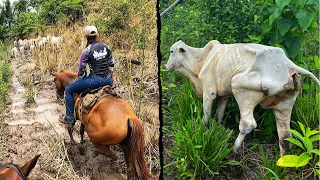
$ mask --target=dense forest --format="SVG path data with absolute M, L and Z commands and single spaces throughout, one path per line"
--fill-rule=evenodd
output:
M 161 17 L 161 75 L 163 114 L 164 125 L 162 129 L 164 133 L 163 141 L 164 145 L 164 176 L 168 178 L 195 179 L 315 179 L 319 173 L 319 86 L 308 77 L 302 76 L 303 86 L 294 105 L 291 117 L 291 127 L 294 139 L 288 139 L 293 145 L 289 154 L 292 159 L 286 159 L 289 164 L 281 164 L 279 150 L 276 123 L 272 110 L 256 106 L 254 114 L 258 127 L 246 137 L 242 151 L 238 157 L 232 154 L 233 143 L 238 134 L 239 118 L 239 109 L 234 99 L 228 101 L 222 127 L 215 124 L 216 118 L 212 115 L 211 125 L 208 131 L 203 131 L 204 126 L 202 120 L 202 99 L 198 98 L 189 80 L 176 72 L 168 72 L 164 66 L 168 59 L 170 47 L 176 42 L 181 40 L 190 46 L 200 48 L 205 46 L 210 40 L 217 40 L 221 43 L 229 44 L 234 43 L 257 43 L 282 48 L 290 59 L 296 64 L 310 71 L 319 78 L 319 1 L 309 0 L 269 0 L 265 1 L 257 0 L 250 1 L 234 0 L 192 0 L 188 1 L 181 1 L 166 14 Z M 160 13 L 172 4 L 175 0 L 160 0 Z M 214 102 L 213 113 L 217 107 L 218 103 Z M 304 162 L 298 165 L 296 161 L 299 156 L 299 162 Z

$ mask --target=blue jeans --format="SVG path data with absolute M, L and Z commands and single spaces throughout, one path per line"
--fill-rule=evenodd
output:
M 73 116 L 74 110 L 74 105 L 75 101 L 73 95 L 75 93 L 80 93 L 86 90 L 90 90 L 94 89 L 108 85 L 112 86 L 113 82 L 111 76 L 106 77 L 90 76 L 86 76 L 74 82 L 68 86 L 67 86 L 65 90 L 66 96 L 65 94 L 66 110 L 66 115 L 64 119 L 66 123 L 74 123 L 75 121 Z

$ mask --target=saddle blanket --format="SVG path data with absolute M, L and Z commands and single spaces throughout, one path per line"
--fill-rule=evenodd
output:
M 107 96 L 110 96 L 120 98 L 117 94 L 112 88 L 111 86 L 107 85 L 98 90 L 93 90 L 93 94 L 92 92 L 85 92 L 81 94 L 80 95 L 76 100 L 75 103 L 74 113 L 74 117 L 77 117 L 80 121 L 82 118 L 82 113 L 84 113 L 88 114 L 92 108 L 96 103 L 102 99 Z

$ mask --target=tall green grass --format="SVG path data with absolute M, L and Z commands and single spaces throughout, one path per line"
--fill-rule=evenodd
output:
M 274 153 L 272 157 L 270 157 L 270 153 L 266 153 L 262 146 L 260 144 L 259 146 L 259 154 L 261 157 L 261 165 L 263 168 L 265 170 L 259 173 L 258 174 L 258 179 L 271 180 L 276 180 L 280 179 L 283 180 L 287 180 L 289 179 L 285 177 L 285 173 L 289 170 L 287 168 L 283 168 L 276 165 L 276 162 L 277 160 L 280 156 L 278 150 L 272 152 Z
M 194 179 L 206 175 L 215 175 L 219 174 L 219 169 L 225 167 L 229 164 L 233 163 L 236 161 L 226 159 L 227 155 L 231 152 L 233 146 L 228 143 L 232 134 L 232 131 L 224 128 L 223 126 L 218 126 L 213 119 L 211 125 L 207 131 L 205 130 L 205 126 L 202 119 L 203 110 L 202 109 L 202 103 L 201 99 L 197 98 L 189 81 L 185 79 L 182 79 L 182 84 L 177 87 L 172 83 L 170 83 L 165 87 L 164 98 L 166 103 L 163 104 L 164 111 L 164 120 L 165 126 L 163 127 L 165 134 L 170 136 L 174 139 L 173 148 L 170 152 L 170 155 L 173 159 L 173 161 L 165 166 L 165 171 L 169 171 L 169 168 L 175 168 L 178 172 L 180 178 L 187 179 Z M 169 78 L 174 76 L 168 75 Z M 174 75 L 178 78 L 180 76 Z

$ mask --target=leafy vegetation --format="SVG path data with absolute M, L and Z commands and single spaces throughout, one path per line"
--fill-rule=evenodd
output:
M 8 91 L 10 86 L 9 82 L 10 80 L 11 72 L 10 63 L 8 58 L 6 55 L 7 49 L 8 51 L 8 47 L 7 43 L 2 43 L 0 40 L 0 134 L 2 134 L 3 122 L 3 118 L 2 114 L 5 107 L 6 99 Z M 2 138 L 0 138 L 0 159 L 2 159 L 3 145 Z
M 293 58 L 297 56 L 302 46 L 306 39 L 305 33 L 311 25 L 311 28 L 317 28 L 316 15 L 319 8 L 319 2 L 315 1 L 309 1 L 305 0 L 299 1 L 277 0 L 275 2 L 271 0 L 264 2 L 261 7 L 263 7 L 261 11 L 266 13 L 259 15 L 257 19 L 262 18 L 261 31 L 258 36 L 254 37 L 257 43 L 262 42 L 260 43 L 274 46 L 281 47 L 288 53 L 289 57 Z
M 211 40 L 217 40 L 223 43 L 240 43 L 244 42 L 264 44 L 283 48 L 292 61 L 301 67 L 307 69 L 317 76 L 319 72 L 319 54 L 318 50 L 319 38 L 319 27 L 316 16 L 319 12 L 319 5 L 318 1 L 304 0 L 295 1 L 279 0 L 272 0 L 264 1 L 258 0 L 250 1 L 192 0 L 190 1 L 183 1 L 161 18 L 161 42 L 160 47 L 163 64 L 169 57 L 169 48 L 174 42 L 181 40 L 194 47 L 202 47 Z M 164 126 L 163 126 L 165 138 L 171 139 L 173 148 L 167 149 L 165 154 L 172 163 L 178 162 L 179 158 L 171 153 L 178 151 L 182 154 L 186 148 L 187 140 L 184 140 L 185 144 L 177 142 L 180 137 L 174 136 L 179 132 L 183 132 L 188 125 L 175 120 L 179 113 L 179 119 L 192 120 L 193 124 L 202 117 L 202 105 L 201 100 L 196 97 L 191 87 L 184 90 L 189 82 L 186 78 L 176 73 L 168 72 L 160 66 L 161 81 L 163 96 Z M 266 144 L 274 144 L 274 151 L 267 151 L 263 148 L 253 149 L 254 153 L 244 157 L 242 164 L 251 167 L 253 162 L 249 159 L 259 157 L 259 163 L 254 172 L 259 179 L 287 179 L 296 178 L 296 174 L 304 176 L 293 170 L 276 166 L 276 160 L 279 156 L 270 154 L 279 151 L 275 119 L 272 110 L 261 109 L 258 105 L 255 109 L 254 114 L 258 127 L 246 137 L 246 143 L 251 143 L 253 148 L 260 143 L 264 148 Z M 319 129 L 319 87 L 309 77 L 301 76 L 303 85 L 293 109 L 292 115 L 291 128 L 296 129 L 300 127 L 297 121 L 301 121 L 311 129 Z M 239 111 L 236 103 L 233 99 L 228 102 L 224 118 L 225 126 L 237 132 L 239 120 Z M 160 0 L 160 13 L 175 1 L 173 0 Z M 184 173 L 178 168 L 166 167 L 167 172 L 178 176 Z M 185 100 L 185 96 L 194 95 L 194 103 Z M 179 107 L 174 104 L 181 102 L 187 105 Z M 188 108 L 194 109 L 193 113 L 188 112 Z M 292 154 L 300 153 L 293 149 Z M 232 135 L 231 142 L 236 138 Z M 215 102 L 213 109 L 218 106 Z M 181 155 L 180 159 L 187 160 Z M 195 136 L 200 136 L 193 132 Z
M 77 20 L 83 19 L 85 15 L 85 11 L 84 10 L 85 4 L 83 0 L 42 0 L 19 0 L 10 5 L 10 0 L 6 0 L 2 8 L 0 4 L 0 40 L 11 39 L 15 37 L 24 38 L 31 33 L 39 34 L 43 33 L 45 29 L 55 25 L 58 21 L 65 25 L 69 25 Z
M 277 165 L 283 167 L 294 167 L 296 168 L 301 167 L 306 165 L 311 161 L 309 160 L 313 159 L 313 162 L 317 162 L 317 164 L 313 164 L 312 167 L 314 167 L 314 176 L 319 175 L 320 172 L 319 167 L 319 162 L 320 150 L 315 146 L 319 146 L 320 139 L 320 135 L 318 130 L 311 130 L 309 127 L 305 128 L 305 126 L 300 122 L 298 122 L 302 134 L 297 131 L 292 129 L 288 130 L 291 133 L 296 137 L 294 138 L 287 138 L 285 139 L 298 147 L 302 149 L 303 153 L 298 156 L 299 155 L 286 155 L 277 160 Z

